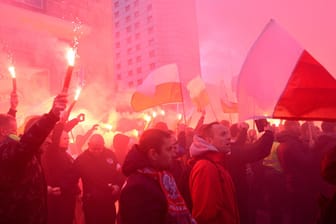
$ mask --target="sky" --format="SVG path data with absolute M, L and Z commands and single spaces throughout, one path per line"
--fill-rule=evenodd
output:
M 336 78 L 336 1 L 328 0 L 232 0 L 196 0 L 199 32 L 202 74 L 205 81 L 212 83 L 218 83 L 223 81 L 230 94 L 230 90 L 232 86 L 231 79 L 238 75 L 250 48 L 270 19 L 273 19 L 295 39 Z

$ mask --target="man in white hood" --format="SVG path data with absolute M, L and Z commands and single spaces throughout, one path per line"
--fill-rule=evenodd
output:
M 194 137 L 193 142 L 190 148 L 190 153 L 194 163 L 193 167 L 190 174 L 189 183 L 190 190 L 193 204 L 192 213 L 198 224 L 209 223 L 214 224 L 221 223 L 240 224 L 239 216 L 234 185 L 231 177 L 225 166 L 225 155 L 230 153 L 230 131 L 227 127 L 217 122 L 213 122 L 202 126 L 198 132 Z

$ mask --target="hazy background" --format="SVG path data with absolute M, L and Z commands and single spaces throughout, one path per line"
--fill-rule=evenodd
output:
M 336 75 L 336 1 L 328 0 L 256 0 L 252 1 L 248 0 L 237 0 L 233 1 L 221 0 L 196 0 L 199 30 L 202 73 L 205 80 L 212 83 L 220 83 L 222 80 L 228 90 L 228 95 L 232 98 L 236 97 L 231 92 L 231 79 L 238 75 L 248 51 L 269 20 L 273 18 L 281 26 L 323 65 L 331 74 Z

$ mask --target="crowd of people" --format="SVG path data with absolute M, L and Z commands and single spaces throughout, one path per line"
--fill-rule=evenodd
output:
M 267 124 L 259 134 L 246 123 L 232 124 L 227 121 L 215 122 L 204 124 L 204 113 L 195 128 L 185 126 L 177 131 L 169 129 L 166 123 L 160 122 L 143 131 L 136 143 L 130 146 L 130 138 L 122 133 L 115 135 L 112 147 L 106 146 L 104 136 L 95 132 L 97 125 L 88 130 L 86 134 L 75 138 L 75 156 L 69 152 L 69 132 L 80 122 L 84 121 L 83 113 L 70 121 L 67 109 L 67 93 L 61 93 L 56 96 L 50 111 L 43 115 L 31 117 L 26 123 L 23 135 L 17 136 L 16 111 L 18 104 L 17 94 L 12 92 L 10 108 L 7 114 L 0 114 L 0 223 L 9 224 L 116 224 L 256 224 L 336 224 L 336 122 L 323 121 L 319 128 L 312 122 L 286 121 L 278 127 Z

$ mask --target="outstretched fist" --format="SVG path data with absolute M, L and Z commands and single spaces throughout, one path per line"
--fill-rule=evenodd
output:
M 79 122 L 81 122 L 85 121 L 85 114 L 83 113 L 79 113 L 81 114 L 77 115 L 77 118 Z

